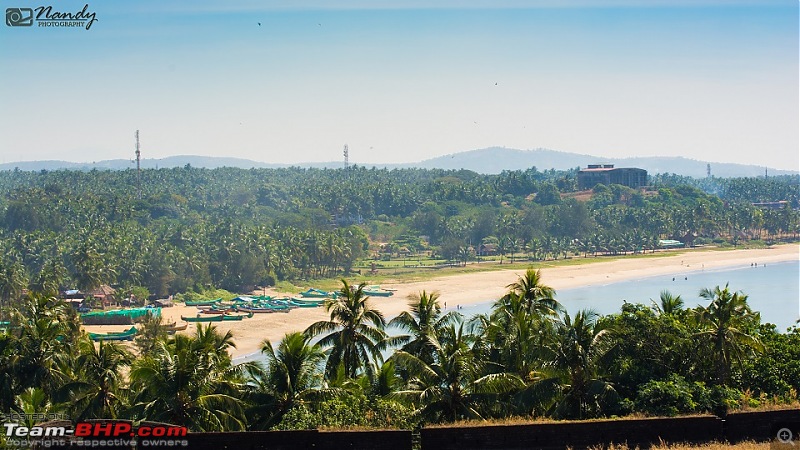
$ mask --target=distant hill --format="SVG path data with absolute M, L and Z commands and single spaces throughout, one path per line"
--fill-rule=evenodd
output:
M 430 159 L 412 165 L 423 168 L 466 169 L 482 173 L 495 174 L 506 170 L 523 169 L 535 166 L 539 171 L 551 169 L 565 170 L 578 167 L 585 168 L 588 164 L 605 163 L 613 164 L 617 167 L 636 167 L 646 169 L 650 174 L 663 173 L 671 173 L 694 177 L 706 177 L 707 164 L 711 165 L 712 175 L 719 177 L 748 177 L 764 175 L 764 167 L 760 166 L 702 161 L 679 157 L 658 157 L 612 158 L 555 151 L 546 149 L 526 150 L 494 147 L 457 153 Z M 770 175 L 796 174 L 799 172 L 771 169 L 767 170 Z
M 612 158 L 555 151 L 546 149 L 526 150 L 493 147 L 456 153 L 414 163 L 398 164 L 388 164 L 356 163 L 369 167 L 404 168 L 408 167 L 450 169 L 465 169 L 486 174 L 496 174 L 506 170 L 526 169 L 534 166 L 540 170 L 556 169 L 563 170 L 599 163 L 609 163 L 621 167 L 640 167 L 651 173 L 671 173 L 694 177 L 705 177 L 708 162 L 679 157 L 658 157 Z M 342 168 L 342 162 L 328 162 L 285 164 L 272 164 L 239 158 L 181 155 L 157 159 L 143 159 L 140 165 L 144 168 L 166 168 L 183 167 L 187 165 L 212 169 L 221 167 L 248 168 L 275 168 L 291 166 L 325 168 Z M 89 163 L 78 163 L 62 161 L 31 161 L 0 164 L 0 170 L 15 170 L 33 171 L 66 169 L 71 170 L 124 170 L 136 167 L 130 160 L 116 159 Z M 748 177 L 765 175 L 763 166 L 710 162 L 712 174 L 718 177 Z M 769 175 L 796 174 L 799 172 L 768 168 Z

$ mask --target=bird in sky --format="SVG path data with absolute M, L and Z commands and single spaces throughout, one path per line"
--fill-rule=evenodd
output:
M 257 22 L 259 27 L 260 25 L 261 27 L 261 22 Z

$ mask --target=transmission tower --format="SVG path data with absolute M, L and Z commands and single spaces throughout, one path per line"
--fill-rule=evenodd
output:
M 711 163 L 707 164 L 707 177 L 711 178 L 711 168 L 710 164 Z
M 343 151 L 344 159 L 344 167 L 346 170 L 349 166 L 349 151 L 347 143 L 346 145 L 345 143 Z
M 140 158 L 140 151 L 139 134 L 139 130 L 136 130 L 135 135 L 135 150 L 137 170 L 137 197 L 141 200 L 141 181 Z

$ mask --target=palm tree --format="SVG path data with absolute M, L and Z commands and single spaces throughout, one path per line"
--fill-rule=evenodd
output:
M 354 287 L 348 284 L 346 280 L 342 280 L 343 286 L 337 298 L 326 301 L 325 308 L 330 314 L 330 320 L 317 322 L 308 327 L 304 332 L 307 337 L 314 337 L 328 333 L 320 339 L 319 346 L 329 347 L 326 368 L 326 377 L 330 378 L 335 375 L 339 364 L 343 365 L 345 374 L 348 378 L 355 379 L 360 369 L 364 369 L 368 376 L 372 376 L 373 368 L 370 361 L 382 361 L 381 351 L 386 347 L 386 334 L 384 330 L 386 322 L 380 311 L 372 308 L 363 292 L 364 283 Z
M 616 396 L 614 388 L 599 375 L 598 366 L 601 360 L 610 350 L 612 345 L 610 331 L 597 324 L 598 314 L 590 310 L 576 312 L 574 319 L 565 314 L 563 320 L 558 326 L 556 340 L 552 346 L 554 368 L 564 374 L 566 383 L 562 387 L 564 394 L 556 404 L 553 412 L 556 417 L 571 417 L 581 419 L 601 414 L 605 402 Z
M 529 303 L 520 295 L 513 291 L 495 302 L 491 315 L 477 318 L 478 327 L 481 331 L 482 338 L 488 346 L 488 352 L 491 359 L 502 366 L 507 371 L 515 373 L 524 379 L 529 379 L 536 376 L 536 372 L 541 370 L 543 361 L 547 358 L 547 344 L 553 333 L 553 321 L 550 316 L 540 316 L 530 312 Z
M 653 302 L 654 307 L 658 313 L 666 315 L 675 315 L 683 311 L 684 302 L 680 295 L 674 296 L 669 290 L 663 290 L 660 294 L 660 305 Z
M 542 284 L 541 270 L 536 270 L 530 267 L 523 276 L 519 277 L 518 281 L 507 286 L 509 293 L 503 299 L 509 298 L 512 293 L 516 294 L 524 300 L 527 310 L 532 314 L 539 316 L 554 316 L 563 309 L 560 303 L 555 300 L 555 291 L 552 287 Z
M 30 427 L 42 421 L 36 417 L 46 417 L 50 414 L 63 410 L 63 405 L 54 405 L 45 391 L 38 387 L 29 387 L 16 397 L 15 402 L 15 408 L 26 416 L 22 425 Z
M 242 373 L 245 367 L 231 365 L 227 350 L 231 345 L 229 334 L 221 335 L 210 325 L 204 328 L 198 325 L 197 336 L 175 335 L 167 341 L 159 341 L 153 353 L 135 361 L 130 372 L 131 392 L 137 392 L 133 399 L 132 415 L 137 419 L 168 422 L 189 427 L 193 431 L 208 431 L 241 430 L 245 428 L 243 402 L 240 394 L 243 383 Z M 220 355 L 218 351 L 224 351 L 226 355 Z
M 121 369 L 131 363 L 133 357 L 124 347 L 112 342 L 100 342 L 98 348 L 88 337 L 80 341 L 80 353 L 74 361 L 74 378 L 59 389 L 54 397 L 70 404 L 71 416 L 78 420 L 100 418 L 116 419 L 122 402 L 119 393 L 123 380 L 120 374 Z
M 438 292 L 429 293 L 423 290 L 420 294 L 409 296 L 409 311 L 404 311 L 389 322 L 389 326 L 394 326 L 410 333 L 410 335 L 402 335 L 390 339 L 390 345 L 403 345 L 402 349 L 428 363 L 433 363 L 433 350 L 430 344 L 430 339 L 449 324 L 454 323 L 457 319 L 458 313 L 454 311 L 442 316 Z
M 17 300 L 20 296 L 27 283 L 24 266 L 18 262 L 10 263 L 6 261 L 0 261 L 0 306 L 6 305 L 10 300 Z
M 276 351 L 270 341 L 264 340 L 261 346 L 261 352 L 266 358 L 266 368 L 258 367 L 251 371 L 253 382 L 249 399 L 253 406 L 246 411 L 253 429 L 267 429 L 280 421 L 284 414 L 297 404 L 314 399 L 324 392 L 319 389 L 322 382 L 322 375 L 319 369 L 321 364 L 325 359 L 325 354 L 318 345 L 309 343 L 309 337 L 299 332 L 285 334 Z
M 723 290 L 717 285 L 713 290 L 705 288 L 700 291 L 700 297 L 711 301 L 708 307 L 696 309 L 696 318 L 701 330 L 695 335 L 709 342 L 712 346 L 715 360 L 716 382 L 722 384 L 728 383 L 732 364 L 734 359 L 740 363 L 745 355 L 749 352 L 759 352 L 765 349 L 757 337 L 749 334 L 747 328 L 757 326 L 760 321 L 760 315 L 751 311 L 747 301 L 747 296 L 740 292 L 730 292 L 727 283 Z
M 389 396 L 410 403 L 417 408 L 417 412 L 423 420 L 436 422 L 444 420 L 453 421 L 469 418 L 482 419 L 481 408 L 491 408 L 490 400 L 502 394 L 525 386 L 520 378 L 510 373 L 486 373 L 486 365 L 484 360 L 477 357 L 471 346 L 476 336 L 464 333 L 463 322 L 447 326 L 438 337 L 430 336 L 430 345 L 433 350 L 433 362 L 429 363 L 403 350 L 396 351 L 391 358 L 399 368 L 408 372 L 410 376 L 405 387 Z
M 73 346 L 79 325 L 74 310 L 63 302 L 37 293 L 30 293 L 25 299 L 22 307 L 15 311 L 11 321 L 20 325 L 16 346 L 17 355 L 14 359 L 14 366 L 19 383 L 23 387 L 43 387 L 47 393 L 56 386 L 57 365 L 63 361 L 67 361 L 73 358 L 75 347 Z

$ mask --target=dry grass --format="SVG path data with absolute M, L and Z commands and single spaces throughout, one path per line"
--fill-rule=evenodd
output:
M 765 450 L 770 448 L 770 443 L 761 443 L 750 441 L 746 441 L 737 444 L 721 443 L 717 442 L 702 444 L 661 444 L 649 448 L 659 450 L 686 450 L 691 449 L 714 450 Z M 612 444 L 608 446 L 603 446 L 591 447 L 592 450 L 630 450 L 639 449 L 639 447 L 630 448 L 626 445 L 618 445 Z
M 450 428 L 473 427 L 489 426 L 522 425 L 549 423 L 585 423 L 620 420 L 621 421 L 628 420 L 651 419 L 657 419 L 660 417 L 650 416 L 640 413 L 635 413 L 622 417 L 611 417 L 591 419 L 571 420 L 562 420 L 545 417 L 513 417 L 493 419 L 475 420 L 463 420 L 455 422 L 438 424 L 428 424 L 424 426 L 427 428 Z M 709 414 L 694 413 L 696 414 L 685 414 L 677 417 L 710 417 Z M 775 409 L 793 409 L 790 407 L 785 408 L 772 408 Z M 762 409 L 752 409 L 751 411 L 759 411 Z

